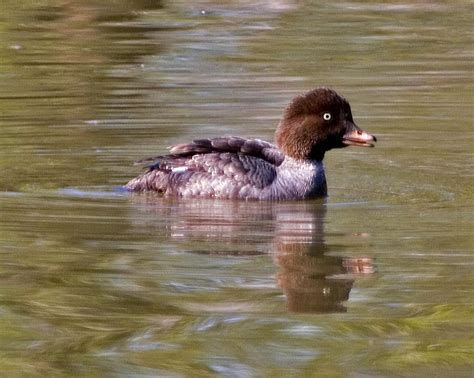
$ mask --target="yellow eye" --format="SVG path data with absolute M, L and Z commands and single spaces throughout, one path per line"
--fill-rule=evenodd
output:
M 325 113 L 323 114 L 323 118 L 326 122 L 327 121 L 331 120 L 332 117 L 330 113 Z

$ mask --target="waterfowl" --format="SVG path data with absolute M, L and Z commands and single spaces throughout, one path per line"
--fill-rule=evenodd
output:
M 327 195 L 327 186 L 324 172 L 323 159 L 326 152 L 332 149 L 350 146 L 360 146 L 373 147 L 376 138 L 362 130 L 355 124 L 348 101 L 330 88 L 319 87 L 293 99 L 284 112 L 276 131 L 274 144 L 258 139 L 248 139 L 234 136 L 197 139 L 191 142 L 172 146 L 168 154 L 146 159 L 141 162 L 148 162 L 147 170 L 126 184 L 126 189 L 133 192 L 157 192 L 168 197 L 207 198 L 250 200 L 303 200 Z

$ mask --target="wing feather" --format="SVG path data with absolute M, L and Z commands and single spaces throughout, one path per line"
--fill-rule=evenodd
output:
M 174 145 L 170 149 L 170 154 L 144 159 L 140 163 L 148 163 L 146 172 L 127 186 L 133 190 L 156 190 L 164 192 L 175 192 L 184 195 L 189 192 L 193 195 L 207 194 L 212 193 L 216 196 L 221 196 L 217 191 L 221 190 L 227 196 L 241 195 L 245 196 L 245 191 L 264 188 L 272 183 L 276 177 L 276 168 L 284 161 L 284 155 L 275 145 L 258 139 L 246 139 L 238 137 L 219 137 L 208 139 L 195 139 L 191 143 Z

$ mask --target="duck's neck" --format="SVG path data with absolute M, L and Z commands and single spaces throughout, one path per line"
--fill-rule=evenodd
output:
M 287 156 L 279 168 L 278 177 L 279 175 L 278 181 L 283 191 L 290 193 L 293 198 L 299 198 L 304 199 L 324 196 L 327 192 L 326 180 L 324 170 L 323 164 L 321 160 L 300 160 Z
M 327 146 L 321 144 L 315 143 L 303 143 L 302 141 L 298 141 L 298 143 L 290 143 L 287 141 L 284 143 L 277 139 L 277 145 L 280 150 L 287 156 L 295 160 L 306 161 L 317 161 L 322 162 L 324 158 L 325 153 L 328 149 Z

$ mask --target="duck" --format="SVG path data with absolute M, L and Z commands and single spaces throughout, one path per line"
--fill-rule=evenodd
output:
M 199 139 L 169 147 L 169 153 L 138 161 L 146 164 L 146 171 L 128 182 L 124 187 L 131 192 L 155 192 L 165 197 L 229 199 L 234 200 L 256 200 L 269 201 L 306 200 L 327 196 L 327 186 L 323 163 L 325 153 L 330 150 L 352 146 L 373 147 L 376 137 L 362 130 L 354 122 L 349 102 L 334 90 L 326 87 L 317 87 L 293 99 L 284 111 L 275 133 L 275 144 L 263 140 L 233 136 L 228 136 Z

